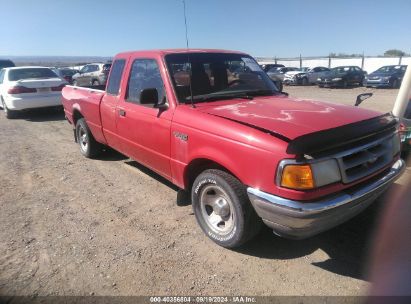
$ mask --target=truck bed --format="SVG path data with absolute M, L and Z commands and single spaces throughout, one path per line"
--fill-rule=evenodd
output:
M 62 101 L 66 117 L 70 123 L 75 124 L 76 115 L 81 114 L 86 121 L 95 139 L 100 142 L 105 143 L 105 139 L 103 133 L 99 107 L 103 96 L 106 91 L 84 87 L 70 86 L 66 86 L 62 92 Z

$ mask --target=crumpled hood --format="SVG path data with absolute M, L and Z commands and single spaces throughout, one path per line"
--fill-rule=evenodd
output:
M 301 74 L 305 74 L 308 72 L 298 71 L 290 71 L 285 73 L 286 77 L 288 75 L 293 76 L 291 75 Z
M 382 113 L 360 108 L 311 100 L 307 100 L 288 98 L 280 96 L 272 96 L 268 97 L 257 97 L 252 100 L 245 101 L 241 99 L 236 99 L 222 102 L 200 103 L 196 105 L 199 111 L 223 118 L 273 133 L 292 140 L 300 136 L 315 132 L 333 128 L 379 116 Z

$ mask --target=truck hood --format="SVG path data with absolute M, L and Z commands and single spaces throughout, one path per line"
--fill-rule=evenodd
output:
M 298 137 L 311 133 L 334 128 L 353 123 L 365 120 L 379 116 L 381 113 L 373 111 L 354 107 L 311 100 L 294 99 L 281 96 L 271 96 L 267 97 L 257 97 L 252 100 L 245 101 L 241 99 L 219 102 L 202 103 L 197 104 L 197 109 L 202 112 L 240 123 L 272 134 L 285 140 L 292 140 Z

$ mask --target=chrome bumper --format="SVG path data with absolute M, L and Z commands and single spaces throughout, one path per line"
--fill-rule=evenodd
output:
M 331 228 L 353 217 L 365 209 L 397 179 L 405 169 L 405 165 L 404 161 L 400 159 L 394 163 L 388 172 L 382 177 L 362 185 L 345 190 L 337 194 L 320 199 L 316 201 L 309 201 L 305 202 L 290 200 L 260 191 L 260 190 L 249 187 L 247 190 L 250 200 L 256 212 L 263 220 L 266 225 L 273 229 L 274 233 L 289 238 L 300 239 L 309 237 Z

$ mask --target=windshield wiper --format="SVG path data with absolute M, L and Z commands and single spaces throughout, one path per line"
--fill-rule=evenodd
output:
M 207 95 L 202 95 L 194 96 L 193 99 L 194 102 L 202 102 L 209 101 L 224 100 L 233 99 L 237 98 L 242 99 L 252 100 L 254 97 L 249 95 L 246 93 L 241 93 L 239 94 L 214 94 L 210 95 L 206 94 Z M 190 103 L 191 101 L 191 96 L 186 97 L 186 103 Z

